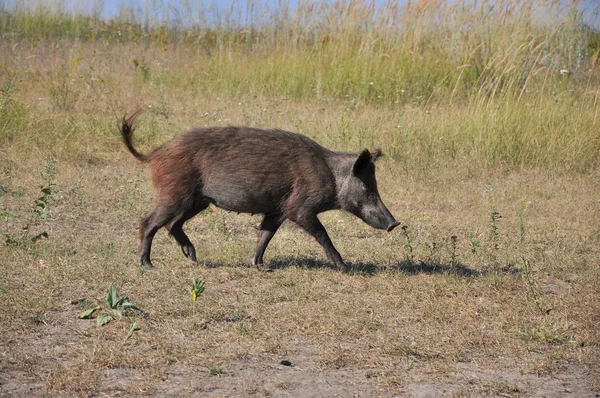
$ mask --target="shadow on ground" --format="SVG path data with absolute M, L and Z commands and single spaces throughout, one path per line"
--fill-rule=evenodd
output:
M 466 277 L 477 276 L 482 275 L 481 271 L 472 269 L 461 264 L 445 264 L 443 263 L 406 260 L 388 265 L 382 265 L 372 262 L 364 262 L 348 263 L 349 269 L 342 271 L 349 273 L 369 275 L 374 275 L 383 272 L 395 271 L 410 275 L 419 274 L 444 274 L 448 273 Z M 336 269 L 332 263 L 312 258 L 304 258 L 288 258 L 276 259 L 269 264 L 269 267 L 273 269 L 284 268 L 290 266 L 298 266 L 310 269 L 315 268 L 327 268 Z
M 403 261 L 388 265 L 382 265 L 372 262 L 363 262 L 349 263 L 349 269 L 339 271 L 352 274 L 375 275 L 384 272 L 398 272 L 409 275 L 422 274 L 450 274 L 465 277 L 474 277 L 484 275 L 487 271 L 473 269 L 459 263 L 452 264 L 448 264 L 440 262 L 429 262 L 421 261 L 403 260 Z M 264 265 L 264 271 L 273 271 L 290 267 L 299 267 L 309 269 L 337 269 L 333 263 L 309 257 L 285 257 L 281 258 L 276 258 Z M 225 266 L 224 264 L 208 262 L 204 265 L 209 268 L 213 268 Z M 239 267 L 247 267 L 250 265 L 244 264 L 238 264 Z

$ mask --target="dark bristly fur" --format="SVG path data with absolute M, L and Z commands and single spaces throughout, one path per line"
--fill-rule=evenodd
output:
M 346 266 L 317 217 L 318 213 L 334 209 L 342 209 L 354 214 L 373 227 L 390 231 L 399 224 L 382 202 L 377 189 L 374 162 L 381 154 L 381 150 L 363 150 L 360 155 L 333 152 L 302 135 L 279 130 L 266 130 L 244 127 L 218 127 L 193 129 L 168 142 L 146 155 L 139 153 L 132 145 L 133 124 L 140 111 L 122 121 L 121 134 L 127 149 L 140 161 L 149 163 L 157 198 L 155 209 L 140 221 L 140 265 L 151 266 L 150 253 L 153 235 L 164 226 L 177 241 L 188 258 L 196 260 L 195 249 L 182 228 L 185 222 L 206 208 L 210 204 L 231 211 L 264 215 L 252 264 L 257 265 L 263 264 L 263 254 L 270 240 L 285 219 L 292 220 L 313 236 L 323 247 L 329 259 L 341 268 Z

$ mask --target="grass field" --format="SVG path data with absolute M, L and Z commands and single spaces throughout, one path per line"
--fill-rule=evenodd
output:
M 492 11 L 484 4 L 469 9 L 466 2 L 412 2 L 408 9 L 389 1 L 380 12 L 355 0 L 326 7 L 307 2 L 286 17 L 284 6 L 252 27 L 224 21 L 209 28 L 147 25 L 123 16 L 115 22 L 36 9 L 0 10 L 0 274 L 0 395 L 5 396 L 528 396 L 593 396 L 600 392 L 600 222 L 599 33 L 584 23 L 584 14 L 551 2 L 544 11 L 549 23 L 540 23 L 537 1 L 506 1 Z M 142 152 L 150 150 L 192 126 L 243 125 L 297 131 L 332 149 L 355 152 L 380 145 L 387 156 L 377 163 L 378 186 L 385 204 L 407 228 L 388 233 L 375 231 L 353 216 L 337 211 L 320 216 L 338 250 L 352 266 L 350 273 L 334 270 L 318 244 L 291 223 L 286 223 L 268 248 L 265 260 L 277 269 L 267 274 L 249 266 L 261 217 L 230 213 L 212 207 L 188 223 L 187 231 L 198 252 L 199 265 L 184 258 L 174 240 L 160 230 L 153 246 L 154 271 L 137 268 L 137 220 L 152 208 L 154 195 L 148 173 L 124 148 L 117 129 L 121 117 L 140 108 L 144 110 L 135 139 Z M 110 283 L 144 313 L 128 310 L 120 317 L 105 302 Z M 204 279 L 206 291 L 193 303 L 189 288 L 194 278 Z M 78 319 L 81 312 L 101 305 L 90 319 Z M 101 313 L 115 318 L 102 327 L 96 324 Z M 134 322 L 140 328 L 127 338 Z

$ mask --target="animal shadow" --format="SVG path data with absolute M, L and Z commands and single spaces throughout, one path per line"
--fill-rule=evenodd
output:
M 430 262 L 420 261 L 405 260 L 388 265 L 383 265 L 372 262 L 364 262 L 348 263 L 348 269 L 339 271 L 352 274 L 375 275 L 384 272 L 394 271 L 409 275 L 424 274 L 450 274 L 465 277 L 474 277 L 484 275 L 484 271 L 472 269 L 460 263 L 450 264 L 439 262 Z M 334 264 L 314 258 L 304 257 L 285 257 L 281 258 L 276 258 L 266 264 L 268 269 L 273 271 L 293 266 L 296 266 L 308 269 L 337 269 Z

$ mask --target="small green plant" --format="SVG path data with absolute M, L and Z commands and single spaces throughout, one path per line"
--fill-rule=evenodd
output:
M 131 303 L 127 295 L 119 297 L 117 293 L 117 289 L 113 282 L 111 283 L 107 292 L 106 302 L 112 313 L 104 312 L 97 315 L 96 322 L 98 326 L 102 326 L 113 320 L 113 315 L 120 317 L 129 315 L 133 313 L 144 313 L 141 309 Z M 88 319 L 92 318 L 95 312 L 103 310 L 100 305 L 82 312 L 79 316 L 80 319 Z
M 205 285 L 203 279 L 199 278 L 194 278 L 192 281 L 191 285 L 190 290 L 192 301 L 192 311 L 194 315 L 195 313 L 195 304 L 197 300 L 197 298 L 201 296 L 205 290 Z
M 499 247 L 500 236 L 498 224 L 499 219 L 502 217 L 498 211 L 495 210 L 490 213 L 491 222 L 490 225 L 490 240 L 492 243 L 492 248 L 498 251 Z
M 33 236 L 29 236 L 30 226 L 36 225 L 42 220 L 53 217 L 50 208 L 55 187 L 54 180 L 56 173 L 56 159 L 50 159 L 46 164 L 44 169 L 40 174 L 44 182 L 40 187 L 40 196 L 36 199 L 30 211 L 33 216 L 29 218 L 28 222 L 21 229 L 20 235 L 15 236 L 9 233 L 5 232 L 5 244 L 11 246 L 21 246 L 28 242 L 36 243 L 44 238 L 49 238 L 48 232 L 43 231 Z M 12 220 L 17 216 L 17 212 L 0 207 L 0 217 L 9 227 L 12 226 Z
M 228 372 L 217 366 L 216 366 L 209 368 L 209 375 L 212 376 L 217 376 L 219 377 L 224 376 L 228 374 Z
M 89 309 L 81 313 L 79 316 L 80 319 L 86 319 L 90 318 L 93 314 L 93 313 L 102 309 L 102 307 L 100 306 L 96 306 L 96 307 Z
M 235 314 L 229 319 L 233 322 L 235 322 L 234 328 L 238 333 L 243 334 L 247 334 L 253 332 L 252 324 L 250 320 L 250 317 L 246 315 L 241 307 L 236 310 Z M 238 300 L 239 305 L 241 305 Z
M 406 250 L 407 248 L 407 260 L 411 262 L 414 260 L 412 243 L 411 242 L 411 238 L 408 232 L 408 226 L 403 224 L 402 228 L 403 234 L 406 239 L 406 243 L 404 246 Z
M 7 227 L 12 227 L 12 220 L 17 216 L 16 212 L 6 209 L 0 206 L 0 219 L 4 222 Z M 8 246 L 13 246 L 18 245 L 19 241 L 14 238 L 11 234 L 4 232 L 5 240 L 5 244 Z
M 56 159 L 49 159 L 46 164 L 43 172 L 40 172 L 40 175 L 44 181 L 44 184 L 40 185 L 41 195 L 36 200 L 33 212 L 38 219 L 43 219 L 50 218 L 52 214 L 49 207 L 55 188 L 54 180 L 56 175 Z
M 45 231 L 35 235 L 29 239 L 33 243 L 34 243 L 44 238 L 48 239 L 49 237 L 48 233 Z
M 101 314 L 100 313 L 96 319 L 97 323 L 97 326 L 103 326 L 113 320 L 112 316 L 108 314 L 104 313 Z
M 537 282 L 534 277 L 532 268 L 530 263 L 527 259 L 523 257 L 522 262 L 519 267 L 522 273 L 522 277 L 526 284 L 533 303 L 536 307 L 542 316 L 547 315 L 550 311 L 549 309 L 545 309 L 541 302 L 541 298 L 538 291 Z
M 47 187 L 41 186 L 42 195 L 36 199 L 35 204 L 32 208 L 31 212 L 35 215 L 35 219 L 31 219 L 21 230 L 20 235 L 15 236 L 7 232 L 4 233 L 5 239 L 5 244 L 9 246 L 19 246 L 23 245 L 27 242 L 35 243 L 44 238 L 48 239 L 49 235 L 45 230 L 33 236 L 29 236 L 30 226 L 36 224 L 38 220 L 49 218 L 51 215 L 48 205 L 49 204 L 52 192 L 51 187 Z M 17 216 L 16 212 L 8 210 L 2 210 L 0 213 L 0 217 L 8 226 L 12 226 L 12 220 Z
M 41 196 L 36 199 L 35 204 L 33 211 L 37 218 L 42 219 L 50 218 L 52 215 L 49 208 L 49 203 L 53 192 L 53 188 L 52 184 L 47 186 L 40 186 Z
M 470 234 L 469 240 L 470 246 L 470 250 L 473 255 L 478 255 L 478 251 L 481 244 L 480 243 L 476 236 L 474 234 Z
M 117 293 L 117 289 L 113 282 L 109 285 L 106 301 L 108 305 L 111 309 L 114 314 L 122 317 L 124 313 L 128 311 L 133 311 L 142 312 L 139 308 L 132 304 L 127 296 L 118 297 Z
M 173 110 L 169 108 L 168 103 L 163 99 L 161 99 L 160 104 L 157 106 L 153 107 L 149 107 L 148 112 L 156 115 L 161 116 L 166 120 L 168 120 L 171 115 L 173 114 Z
M 4 233 L 5 241 L 5 245 L 10 246 L 18 246 L 23 242 L 19 239 L 16 239 L 14 236 L 9 233 Z
M 505 281 L 505 275 L 501 270 L 497 269 L 495 269 L 492 274 L 493 278 L 492 277 L 491 285 L 496 289 L 501 289 Z
M 132 338 L 135 332 L 141 330 L 136 321 L 134 321 L 131 326 L 126 338 L 126 340 Z
M 451 266 L 454 267 L 457 265 L 457 246 L 458 238 L 455 234 L 450 237 L 450 250 L 451 262 Z
M 193 302 L 196 302 L 197 298 L 201 296 L 205 290 L 205 286 L 204 281 L 200 278 L 194 278 L 192 281 L 191 289 L 190 290 Z

